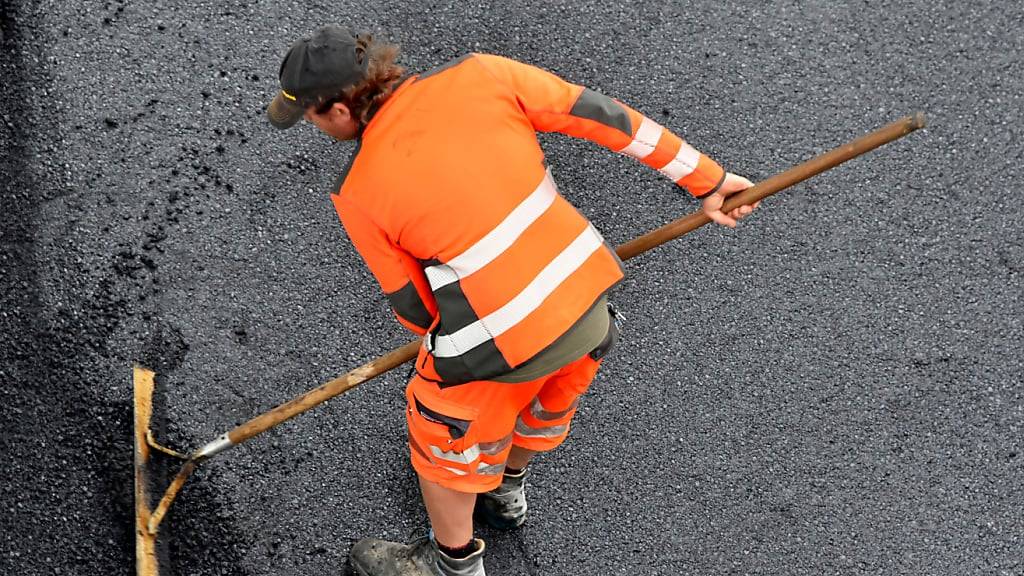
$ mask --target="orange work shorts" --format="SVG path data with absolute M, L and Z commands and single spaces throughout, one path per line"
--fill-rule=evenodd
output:
M 415 374 L 406 389 L 409 442 L 412 465 L 421 477 L 456 491 L 475 493 L 491 491 L 501 483 L 506 461 L 512 445 L 534 451 L 548 451 L 560 445 L 568 435 L 570 422 L 576 410 L 579 396 L 587 390 L 601 363 L 588 354 L 554 372 L 532 381 L 517 383 L 478 381 L 441 388 Z

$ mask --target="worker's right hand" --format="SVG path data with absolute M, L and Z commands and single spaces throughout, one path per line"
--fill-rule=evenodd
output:
M 721 207 L 729 196 L 753 186 L 752 182 L 745 178 L 731 173 L 726 173 L 724 180 L 717 191 L 703 199 L 703 211 L 711 220 L 721 225 L 735 228 L 738 220 L 748 215 L 760 205 L 759 201 L 751 205 L 744 205 L 734 209 L 727 214 L 721 211 Z

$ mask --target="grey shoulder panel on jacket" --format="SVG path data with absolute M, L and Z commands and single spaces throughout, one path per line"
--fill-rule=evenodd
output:
M 571 116 L 593 120 L 609 127 L 619 130 L 628 136 L 632 136 L 632 127 L 630 119 L 625 109 L 612 99 L 589 88 L 585 88 L 570 111 Z

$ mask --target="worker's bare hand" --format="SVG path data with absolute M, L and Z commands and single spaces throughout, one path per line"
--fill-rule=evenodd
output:
M 727 214 L 720 211 L 726 198 L 753 185 L 748 179 L 728 172 L 721 186 L 716 192 L 703 199 L 703 210 L 710 219 L 719 224 L 733 228 L 737 226 L 737 220 L 741 219 L 748 215 L 760 205 L 759 201 L 751 205 L 744 205 L 734 209 Z

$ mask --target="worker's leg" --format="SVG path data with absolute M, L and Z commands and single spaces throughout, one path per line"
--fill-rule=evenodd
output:
M 472 516 L 477 494 L 475 493 L 458 492 L 419 476 L 419 481 L 424 502 L 434 534 L 435 540 L 442 546 L 450 548 L 460 548 L 466 546 L 471 541 L 473 534 Z
M 473 523 L 472 516 L 477 494 L 473 491 L 448 487 L 418 473 L 423 501 L 432 526 L 431 534 L 407 544 L 365 537 L 353 546 L 349 556 L 350 564 L 357 576 L 484 576 L 483 557 L 485 546 L 483 540 L 473 538 Z M 459 446 L 449 451 L 437 451 L 452 458 L 457 454 L 469 452 L 471 454 L 480 448 Z M 444 468 L 447 473 L 458 477 L 454 470 L 463 471 L 465 476 L 470 476 L 452 462 L 452 466 Z M 410 430 L 410 447 L 426 441 L 423 437 L 416 441 Z M 447 480 L 442 473 L 435 478 Z M 479 489 L 484 491 L 493 481 Z
M 526 449 L 519 446 L 513 446 L 509 454 L 507 461 L 507 467 L 516 470 L 521 470 L 525 468 L 533 457 L 538 452 Z

